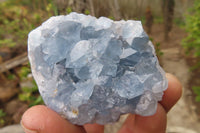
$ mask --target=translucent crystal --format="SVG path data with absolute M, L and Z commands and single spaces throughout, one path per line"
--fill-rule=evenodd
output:
M 130 113 L 146 116 L 154 114 L 156 110 L 158 101 L 162 99 L 163 92 L 167 87 L 167 81 L 165 77 L 165 73 L 159 65 L 153 46 L 143 29 L 140 21 L 123 21 L 113 21 L 104 17 L 97 19 L 94 17 L 76 13 L 72 13 L 66 16 L 62 16 L 52 17 L 30 33 L 28 39 L 28 54 L 33 74 L 45 103 L 49 107 L 67 119 L 74 124 L 82 125 L 88 123 L 95 123 L 104 124 L 114 122 L 118 120 L 121 114 Z

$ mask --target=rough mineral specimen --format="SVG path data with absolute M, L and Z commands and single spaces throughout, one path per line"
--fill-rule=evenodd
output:
M 153 46 L 143 29 L 140 21 L 125 20 L 117 21 L 113 21 L 104 17 L 97 18 L 76 13 L 72 13 L 66 16 L 62 16 L 52 17 L 30 33 L 28 40 L 28 54 L 33 74 L 45 103 L 49 107 L 57 112 L 74 124 L 82 125 L 86 123 L 95 123 L 104 124 L 117 121 L 121 114 L 130 113 L 146 116 L 154 114 L 157 107 L 157 101 L 162 99 L 163 92 L 167 87 L 167 81 L 165 77 L 165 73 L 159 65 Z

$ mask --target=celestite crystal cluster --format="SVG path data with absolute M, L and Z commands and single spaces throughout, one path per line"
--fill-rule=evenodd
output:
M 131 113 L 146 116 L 154 114 L 156 110 L 158 101 L 162 99 L 163 92 L 167 87 L 167 81 L 165 77 L 165 73 L 159 65 L 153 46 L 143 29 L 140 21 L 125 20 L 117 21 L 113 21 L 104 17 L 97 18 L 76 13 L 72 13 L 66 16 L 62 16 L 52 17 L 30 33 L 28 39 L 28 54 L 33 74 L 45 103 L 49 107 L 67 119 L 74 124 L 82 125 L 86 123 L 95 123 L 104 124 L 117 121 L 122 114 Z

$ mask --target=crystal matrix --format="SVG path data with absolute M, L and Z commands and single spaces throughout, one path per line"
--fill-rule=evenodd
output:
M 157 101 L 162 99 L 163 92 L 167 87 L 167 82 L 165 74 L 159 65 L 153 46 L 143 29 L 140 21 L 123 21 L 113 21 L 104 17 L 97 19 L 94 17 L 76 13 L 72 13 L 66 16 L 62 16 L 52 17 L 30 33 L 28 40 L 28 53 L 33 75 L 37 83 L 42 96 L 46 105 L 70 121 L 75 124 L 82 125 L 86 123 L 95 123 L 104 124 L 117 121 L 121 114 L 132 113 L 147 116 L 155 113 L 157 106 Z

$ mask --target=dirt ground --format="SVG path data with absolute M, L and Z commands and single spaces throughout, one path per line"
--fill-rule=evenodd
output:
M 166 42 L 163 37 L 163 31 L 162 24 L 155 24 L 152 28 L 152 32 L 150 35 L 154 40 L 154 42 L 158 42 L 162 44 L 161 45 L 160 47 L 162 52 L 164 53 L 161 57 L 161 64 L 166 72 L 174 74 L 180 81 L 182 83 L 183 87 L 183 94 L 181 98 L 168 114 L 167 132 L 170 133 L 199 133 L 200 131 L 200 120 L 199 122 L 200 114 L 195 110 L 198 110 L 196 104 L 194 104 L 194 95 L 191 90 L 189 82 L 190 81 L 192 77 L 192 72 L 188 70 L 190 67 L 186 58 L 185 59 L 184 51 L 181 46 L 181 41 L 186 35 L 185 31 L 177 26 L 174 26 L 172 31 L 169 33 L 170 39 Z M 123 116 L 118 123 L 117 123 L 113 125 L 109 125 L 105 128 L 106 133 L 115 133 L 120 127 L 123 122 L 126 118 L 126 116 Z
M 174 132 L 174 130 L 179 130 L 179 132 L 189 133 L 189 132 L 193 133 L 197 132 L 196 133 L 200 132 L 200 129 L 199 114 L 196 113 L 196 107 L 194 103 L 193 102 L 194 96 L 192 93 L 189 82 L 192 77 L 192 72 L 188 70 L 190 67 L 187 61 L 187 58 L 185 58 L 183 50 L 180 43 L 183 38 L 186 37 L 186 33 L 183 30 L 176 26 L 174 26 L 174 27 L 170 34 L 170 41 L 166 42 L 162 40 L 157 41 L 161 41 L 162 47 L 161 47 L 164 54 L 161 58 L 163 65 L 164 70 L 167 72 L 174 74 L 181 82 L 183 86 L 183 94 L 181 98 L 174 108 L 169 112 L 168 117 L 168 128 L 169 132 Z M 159 32 L 162 33 L 158 35 L 163 35 L 161 30 L 159 30 L 163 28 L 153 28 L 155 29 L 152 35 L 155 39 Z M 157 38 L 162 39 L 162 37 Z

